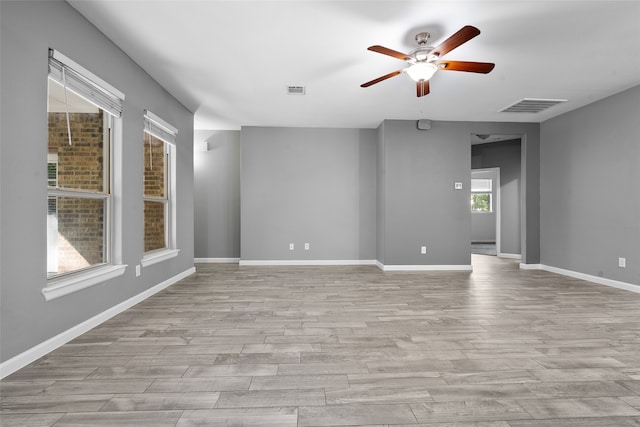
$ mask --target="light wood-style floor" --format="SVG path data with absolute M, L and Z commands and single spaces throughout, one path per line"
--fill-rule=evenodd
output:
M 520 270 L 516 261 L 474 254 L 474 272 L 383 272 L 375 267 L 244 267 L 216 264 L 198 265 L 196 273 L 1 381 L 2 426 L 300 426 L 482 426 L 486 427 L 565 426 L 640 426 L 640 295 L 545 272 Z

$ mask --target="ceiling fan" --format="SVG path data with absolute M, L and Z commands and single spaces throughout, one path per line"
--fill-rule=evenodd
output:
M 472 72 L 476 73 L 487 74 L 494 68 L 495 64 L 491 63 L 448 60 L 440 60 L 444 55 L 480 34 L 480 30 L 472 26 L 467 25 L 436 47 L 426 46 L 430 35 L 427 31 L 419 33 L 415 37 L 419 47 L 406 54 L 379 45 L 369 46 L 369 50 L 396 58 L 407 62 L 410 67 L 395 71 L 365 83 L 360 87 L 367 87 L 406 72 L 417 84 L 417 96 L 420 97 L 429 94 L 429 80 L 437 70 Z

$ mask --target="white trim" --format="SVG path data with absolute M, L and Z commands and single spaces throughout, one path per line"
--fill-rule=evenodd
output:
M 240 258 L 194 258 L 194 263 L 233 263 L 238 264 L 240 260 Z
M 149 119 L 154 122 L 158 125 L 162 127 L 166 130 L 176 135 L 178 134 L 178 129 L 169 123 L 150 111 L 145 109 L 144 111 L 144 115 Z
M 59 334 L 4 362 L 0 363 L 0 379 L 4 378 L 52 351 L 74 339 L 86 332 L 144 300 L 179 281 L 195 272 L 195 266 L 183 272 L 118 304 L 87 320 Z
M 499 253 L 497 253 L 497 256 L 500 258 L 519 259 L 521 259 L 521 254 L 500 253 Z
M 376 265 L 376 260 L 239 260 L 239 266 L 335 266 L 358 265 Z
M 127 265 L 108 265 L 95 268 L 88 271 L 58 278 L 50 279 L 47 286 L 41 290 L 46 302 L 106 281 L 124 274 Z
M 598 284 L 612 287 L 636 293 L 640 293 L 640 286 L 634 284 L 623 282 L 601 277 L 555 267 L 542 264 L 537 264 L 539 269 L 553 273 L 575 278 Z M 521 264 L 519 268 L 523 268 L 523 264 Z
M 176 138 L 178 133 L 178 129 L 148 110 L 144 110 L 144 132 L 146 132 L 152 136 L 161 140 L 168 144 L 175 146 L 176 144 Z
M 124 192 L 124 153 L 122 118 L 114 118 L 110 120 L 111 126 L 110 154 L 105 158 L 109 159 L 111 186 L 110 219 L 111 217 L 109 235 L 111 243 L 110 247 L 111 251 L 111 262 L 115 264 L 121 264 L 123 261 L 123 233 L 124 225 L 122 196 Z
M 145 254 L 141 260 L 142 267 L 147 267 L 154 264 L 176 257 L 180 251 L 179 249 L 168 249 L 162 250 L 156 252 L 152 252 Z
M 48 77 L 62 85 L 64 88 L 64 99 L 66 105 L 67 97 L 67 90 L 74 93 L 113 116 L 118 117 L 122 116 L 124 100 L 124 94 L 108 84 L 98 77 L 53 49 L 49 49 L 48 70 Z M 69 128 L 69 119 L 67 115 L 67 125 Z
M 381 264 L 377 266 L 384 271 L 473 271 L 472 265 L 385 265 Z
M 71 68 L 93 82 L 101 86 L 105 89 L 118 97 L 124 101 L 125 97 L 125 94 L 93 73 L 69 58 L 65 55 L 55 49 L 51 49 L 51 56 L 56 60 Z
M 519 266 L 520 269 L 525 270 L 531 270 L 542 269 L 542 265 L 540 264 L 530 264 L 520 263 Z

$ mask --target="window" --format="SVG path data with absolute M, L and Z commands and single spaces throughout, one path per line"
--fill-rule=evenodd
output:
M 50 152 L 48 156 L 47 179 L 47 186 L 50 188 L 54 188 L 58 187 L 58 157 L 57 152 Z M 56 215 L 56 198 L 49 195 L 48 200 L 48 215 Z
M 175 188 L 173 166 L 175 162 L 175 141 L 178 130 L 149 111 L 145 111 L 144 120 L 143 144 L 144 190 L 144 249 L 145 255 L 142 261 L 143 266 L 149 265 L 178 254 L 175 246 L 175 217 L 174 194 Z
M 113 272 L 112 245 L 111 233 L 113 220 L 112 193 L 112 143 L 114 122 L 120 117 L 124 96 L 94 75 L 55 50 L 49 52 L 48 98 L 47 209 L 47 267 L 48 287 L 43 292 L 47 300 L 101 281 L 95 270 Z M 93 279 L 80 283 L 89 276 L 81 274 L 88 273 Z
M 471 178 L 471 212 L 493 212 L 492 197 L 492 179 L 475 179 Z

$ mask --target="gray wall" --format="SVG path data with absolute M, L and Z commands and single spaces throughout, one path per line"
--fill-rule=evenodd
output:
M 522 199 L 521 220 L 522 263 L 538 264 L 539 257 L 539 124 L 528 123 L 433 122 L 429 131 L 418 131 L 415 121 L 403 121 L 387 120 L 381 130 L 383 141 L 378 143 L 383 153 L 382 192 L 386 198 L 383 206 L 385 218 L 383 228 L 385 242 L 383 257 L 377 260 L 386 265 L 400 264 L 417 265 L 470 265 L 470 214 L 468 204 L 471 156 L 470 139 L 471 134 L 507 134 L 520 135 L 522 139 L 521 162 L 523 169 L 521 185 L 526 194 Z M 454 180 L 464 183 L 462 192 L 453 190 Z M 427 255 L 421 255 L 419 250 L 422 245 L 427 246 Z
M 640 192 L 637 187 L 640 181 L 640 85 L 631 89 L 547 121 L 541 125 L 542 144 L 541 149 L 541 262 L 546 265 L 634 284 L 640 285 Z M 618 257 L 626 257 L 627 268 L 618 268 Z
M 1 44 L 1 120 L 0 199 L 2 215 L 0 225 L 1 270 L 0 275 L 0 333 L 2 340 L 0 359 L 4 361 L 140 293 L 193 267 L 193 115 L 173 98 L 122 52 L 65 2 L 57 1 L 29 2 L 3 2 L 1 6 L 0 36 Z M 46 225 L 47 99 L 48 51 L 49 47 L 57 49 L 125 93 L 123 124 L 124 147 L 121 162 L 124 186 L 121 203 L 123 207 L 123 262 L 129 265 L 124 275 L 92 287 L 46 302 L 40 290 L 46 286 Z M 178 128 L 177 147 L 177 243 L 180 253 L 176 258 L 144 268 L 140 277 L 135 277 L 135 265 L 139 264 L 143 253 L 142 150 L 143 110 L 147 108 Z
M 195 206 L 194 216 L 195 230 L 195 247 L 194 252 L 195 258 L 240 259 L 240 131 L 215 131 L 195 130 L 194 135 L 194 172 Z M 208 151 L 204 151 L 203 147 L 205 140 L 208 144 Z
M 376 255 L 376 130 L 301 128 L 242 127 L 241 179 L 241 261 L 288 260 L 374 260 Z M 304 251 L 303 244 L 310 243 L 310 251 Z M 295 251 L 289 251 L 289 243 L 295 243 Z
M 384 232 L 385 236 L 384 265 L 470 265 L 470 215 L 468 198 L 470 178 L 470 153 L 469 134 L 457 139 L 453 133 L 460 126 L 452 122 L 433 122 L 431 129 L 427 131 L 417 130 L 416 121 L 384 120 L 384 167 L 385 219 Z M 463 183 L 463 190 L 454 190 L 455 181 Z M 420 246 L 427 246 L 427 255 L 420 254 Z
M 430 131 L 417 130 L 415 121 L 386 120 L 374 130 L 244 127 L 241 132 L 241 259 L 248 261 L 293 260 L 375 260 L 386 265 L 470 265 L 470 213 L 468 207 L 471 156 L 470 135 L 476 133 L 521 135 L 523 140 L 522 157 L 524 165 L 522 186 L 526 191 L 521 212 L 522 254 L 524 263 L 539 263 L 539 124 L 520 123 L 434 122 Z M 453 191 L 454 181 L 463 182 L 463 191 Z M 311 243 L 311 251 L 305 252 L 301 246 L 306 242 Z M 427 246 L 427 255 L 420 255 L 420 246 Z M 289 243 L 295 243 L 296 251 L 288 251 Z
M 473 169 L 481 168 L 500 167 L 501 210 L 501 232 L 500 252 L 508 254 L 521 254 L 521 248 L 521 143 L 519 138 L 515 140 L 473 145 L 471 163 Z
M 496 226 L 497 208 L 499 205 L 499 195 L 500 193 L 496 187 L 498 182 L 498 171 L 494 170 L 471 170 L 471 179 L 491 179 L 493 184 L 492 197 L 493 208 L 491 212 L 477 212 L 471 211 L 471 242 L 496 242 L 497 234 Z

